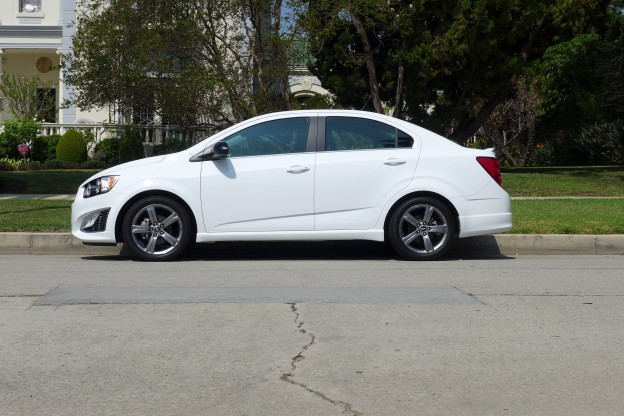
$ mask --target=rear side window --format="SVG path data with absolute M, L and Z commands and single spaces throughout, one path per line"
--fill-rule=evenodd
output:
M 329 151 L 346 150 L 361 150 L 374 149 L 395 148 L 399 147 L 403 148 L 412 147 L 414 142 L 413 138 L 406 133 L 396 128 L 381 122 L 361 118 L 347 117 L 326 117 L 326 125 L 325 150 Z

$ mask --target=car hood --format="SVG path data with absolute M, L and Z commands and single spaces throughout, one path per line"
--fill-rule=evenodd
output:
M 114 175 L 124 171 L 125 170 L 138 167 L 159 163 L 165 159 L 166 155 L 159 155 L 161 156 L 156 156 L 137 160 L 117 165 L 107 169 L 99 172 L 91 177 L 83 183 L 87 183 L 92 180 L 100 177 L 110 175 Z

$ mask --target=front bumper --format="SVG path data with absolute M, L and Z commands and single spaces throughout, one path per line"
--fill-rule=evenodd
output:
M 120 195 L 112 191 L 108 193 L 85 199 L 82 194 L 82 187 L 77 194 L 74 202 L 72 208 L 71 222 L 72 226 L 72 235 L 79 239 L 84 243 L 99 244 L 113 244 L 117 242 L 115 232 L 116 219 L 122 205 L 120 202 Z

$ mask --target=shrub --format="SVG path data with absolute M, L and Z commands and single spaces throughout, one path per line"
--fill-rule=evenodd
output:
M 48 135 L 50 136 L 45 136 L 43 137 L 45 140 L 47 144 L 48 149 L 48 153 L 49 155 L 47 160 L 50 160 L 57 159 L 56 154 L 56 149 L 60 140 L 62 136 L 60 135 Z
M 4 159 L 0 159 L 0 171 L 11 171 L 15 170 L 14 164 L 11 160 L 7 158 L 2 158 Z
M 42 164 L 43 169 L 61 169 L 65 168 L 65 164 L 63 161 L 56 159 L 52 159 L 47 161 L 46 161 Z
M 154 155 L 163 155 L 178 152 L 184 150 L 189 147 L 184 140 L 176 140 L 171 138 L 169 139 L 164 139 L 161 144 L 159 144 L 154 147 Z
M 607 122 L 591 126 L 582 130 L 580 135 L 577 140 L 578 147 L 588 156 L 590 164 L 597 165 L 624 165 L 624 121 L 619 120 L 612 122 Z
M 29 159 L 18 159 L 17 164 L 17 169 L 21 171 L 24 171 L 37 170 L 41 169 L 41 164 L 40 162 Z
M 107 138 L 103 139 L 95 145 L 94 153 L 92 159 L 96 161 L 100 162 L 106 165 L 113 165 L 119 163 L 119 153 L 121 141 L 119 138 Z
M 96 139 L 95 134 L 92 129 L 86 129 L 81 132 L 83 133 L 87 148 L 88 154 L 93 150 L 96 144 Z
M 30 143 L 36 139 L 40 126 L 37 122 L 31 119 L 27 119 L 22 121 L 18 121 L 10 120 L 5 122 L 3 131 L 0 134 L 0 157 L 18 158 L 21 157 L 17 148 L 18 145 L 24 143 Z
M 555 151 L 553 147 L 549 142 L 545 144 L 539 144 L 536 148 L 531 154 L 528 160 L 526 165 L 530 167 L 541 167 L 552 166 L 554 163 L 556 158 L 555 155 Z
M 129 127 L 125 127 L 119 149 L 119 159 L 120 163 L 123 163 L 139 159 L 144 158 L 145 154 L 141 137 L 138 130 Z
M 30 144 L 30 149 L 29 151 L 31 159 L 41 162 L 44 162 L 50 158 L 50 154 L 47 141 L 45 137 L 40 136 L 33 139 Z
M 22 171 L 35 170 L 41 169 L 41 165 L 38 161 L 34 161 L 30 159 L 21 158 L 15 159 L 8 158 L 4 157 L 6 158 L 0 159 L 0 171 L 11 171 L 18 170 Z
M 82 167 L 86 169 L 101 169 L 105 167 L 105 166 L 104 162 L 93 159 L 84 162 Z
M 60 139 L 56 148 L 56 158 L 65 162 L 80 163 L 87 161 L 87 149 L 85 140 L 83 134 L 75 130 L 71 129 L 66 131 Z

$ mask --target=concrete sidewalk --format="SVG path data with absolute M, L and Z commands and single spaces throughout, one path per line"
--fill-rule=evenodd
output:
M 72 200 L 75 198 L 75 194 L 0 194 L 0 200 L 19 199 L 34 199 L 55 200 Z

